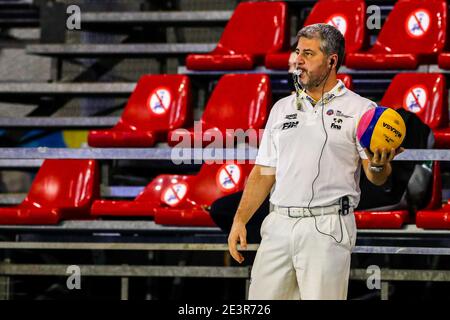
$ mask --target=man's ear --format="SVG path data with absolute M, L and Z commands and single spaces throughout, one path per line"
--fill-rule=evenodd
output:
M 330 70 L 333 66 L 337 67 L 337 63 L 338 59 L 337 55 L 333 55 L 334 56 L 331 56 L 330 60 L 330 65 L 329 63 Z

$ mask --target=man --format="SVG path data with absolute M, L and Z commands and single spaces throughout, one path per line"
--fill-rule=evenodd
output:
M 302 28 L 297 35 L 297 61 L 298 81 L 303 89 L 278 101 L 272 108 L 253 169 L 250 174 L 228 238 L 229 249 L 232 257 L 240 263 L 245 259 L 237 250 L 237 243 L 246 248 L 246 224 L 274 186 L 270 201 L 275 208 L 264 220 L 261 226 L 262 240 L 253 265 L 249 293 L 249 299 L 346 299 L 350 266 L 350 256 L 356 240 L 356 225 L 352 209 L 358 205 L 360 194 L 358 183 L 361 162 L 368 179 L 376 185 L 382 185 L 391 173 L 390 162 L 396 154 L 395 150 L 375 150 L 373 155 L 361 148 L 356 138 L 357 123 L 364 112 L 377 105 L 349 90 L 335 76 L 343 60 L 345 43 L 343 36 L 336 28 L 325 24 L 316 24 Z

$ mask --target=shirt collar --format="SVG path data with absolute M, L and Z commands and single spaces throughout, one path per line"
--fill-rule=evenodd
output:
M 339 96 L 344 95 L 347 90 L 347 89 L 344 84 L 340 79 L 336 80 L 338 81 L 336 85 L 329 91 L 324 94 L 323 99 L 320 100 L 316 102 L 312 97 L 307 94 L 305 90 L 301 90 L 299 94 L 298 93 L 297 105 L 297 109 L 300 110 L 300 107 L 303 101 L 301 100 L 306 100 L 312 104 L 313 106 L 322 101 L 324 104 L 328 103 L 336 97 Z

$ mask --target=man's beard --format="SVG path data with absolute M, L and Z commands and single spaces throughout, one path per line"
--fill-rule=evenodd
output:
M 304 84 L 301 80 L 300 82 L 301 86 L 306 90 L 308 91 L 314 88 L 318 87 L 324 82 L 326 75 L 325 71 L 323 74 L 316 75 L 312 75 L 308 72 L 304 70 L 303 69 L 303 73 L 305 73 L 308 77 L 308 81 L 305 83 Z

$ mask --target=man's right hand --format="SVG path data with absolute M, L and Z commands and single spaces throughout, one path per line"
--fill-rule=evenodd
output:
M 275 182 L 275 168 L 262 166 L 255 164 L 249 175 L 240 203 L 234 218 L 228 240 L 229 251 L 231 255 L 238 263 L 242 263 L 244 261 L 244 257 L 237 251 L 237 243 L 240 243 L 241 248 L 246 249 L 247 247 L 247 236 L 246 225 L 251 218 L 266 198 Z
M 228 239 L 229 251 L 231 255 L 238 263 L 242 263 L 244 261 L 244 257 L 242 255 L 237 249 L 237 243 L 239 242 L 242 248 L 245 249 L 247 248 L 247 242 L 246 238 L 247 234 L 246 228 L 244 223 L 239 221 L 234 220 Z

